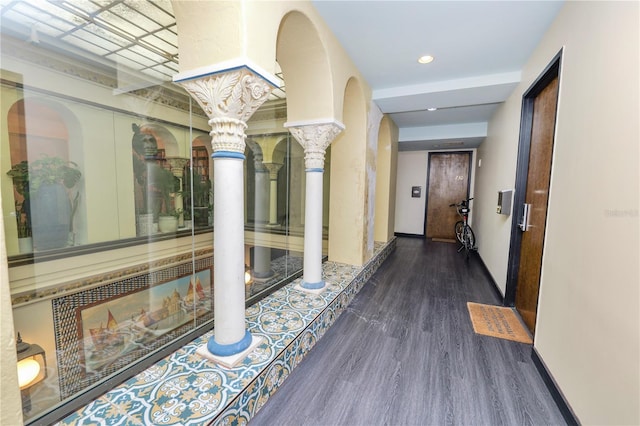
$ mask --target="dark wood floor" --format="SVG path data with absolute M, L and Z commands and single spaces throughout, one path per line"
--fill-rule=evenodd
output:
M 251 426 L 274 425 L 510 425 L 566 424 L 531 359 L 531 346 L 474 334 L 466 306 L 467 301 L 498 304 L 498 298 L 477 259 L 473 258 L 467 264 L 455 245 L 400 237 L 396 249 L 359 293 L 352 303 L 251 422 Z

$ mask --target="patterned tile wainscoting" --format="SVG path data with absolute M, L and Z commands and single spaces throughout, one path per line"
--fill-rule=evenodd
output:
M 390 242 L 383 244 L 376 243 L 372 259 L 361 267 L 330 262 L 323 263 L 323 274 L 329 288 L 321 294 L 305 293 L 294 288 L 300 279 L 295 280 L 246 310 L 246 319 L 252 335 L 264 337 L 261 344 L 233 368 L 224 368 L 196 354 L 196 350 L 211 337 L 212 332 L 207 333 L 162 360 L 64 419 L 57 425 L 150 425 L 230 425 L 247 423 L 266 402 L 332 324 L 395 247 L 396 241 L 394 237 Z

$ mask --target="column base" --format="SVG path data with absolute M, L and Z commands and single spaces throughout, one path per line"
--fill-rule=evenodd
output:
M 252 224 L 254 229 L 256 231 L 258 231 L 264 229 L 269 223 L 270 222 L 262 221 L 254 221 L 253 223 L 249 222 L 248 221 L 245 225 L 249 228 Z
M 320 294 L 327 290 L 328 286 L 328 283 L 324 281 L 320 281 L 319 283 L 308 283 L 301 279 L 294 287 L 294 289 L 305 292 L 315 294 Z
M 229 356 L 241 352 L 251 345 L 252 337 L 250 332 L 246 330 L 243 338 L 239 341 L 235 343 L 231 344 L 220 344 L 215 341 L 215 336 L 212 336 L 209 340 L 207 344 L 207 348 L 211 354 L 218 356 Z
M 226 368 L 232 368 L 245 358 L 251 352 L 265 339 L 261 336 L 255 336 L 247 331 L 244 338 L 238 343 L 230 345 L 222 345 L 215 343 L 213 336 L 207 343 L 200 346 L 196 351 L 197 354 Z M 215 349 L 220 348 L 229 350 L 232 347 L 240 347 L 241 344 L 246 345 L 243 349 L 239 349 L 235 352 L 226 354 L 214 354 L 211 350 L 211 346 L 215 344 Z
M 253 279 L 255 282 L 259 282 L 261 283 L 266 282 L 276 277 L 276 273 L 272 270 L 267 271 L 269 272 L 257 272 L 253 271 Z

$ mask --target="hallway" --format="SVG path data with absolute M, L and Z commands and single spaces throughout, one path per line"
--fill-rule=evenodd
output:
M 478 259 L 472 258 L 468 265 L 454 244 L 432 242 L 416 238 L 398 238 L 397 247 L 355 298 L 352 303 L 253 419 L 250 425 L 433 425 L 450 424 L 461 425 L 566 424 L 532 361 L 530 345 L 477 335 L 473 332 L 466 305 L 467 301 L 497 304 L 498 299 Z

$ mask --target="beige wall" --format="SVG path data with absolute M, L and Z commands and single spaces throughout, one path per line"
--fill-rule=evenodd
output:
M 424 231 L 425 209 L 428 151 L 398 152 L 397 178 L 395 196 L 396 211 L 395 212 L 395 222 L 394 229 L 398 233 L 422 235 Z M 414 186 L 421 186 L 421 196 L 418 198 L 411 198 L 411 188 Z
M 397 126 L 388 116 L 383 116 L 378 137 L 376 175 L 374 241 L 388 242 L 394 235 L 396 178 L 398 150 L 398 138 L 399 134 Z
M 491 121 L 488 136 L 478 154 L 484 161 L 477 180 L 479 198 L 493 193 L 514 181 L 521 96 L 564 45 L 546 240 L 543 261 L 537 325 L 534 345 L 582 424 L 640 424 L 640 390 L 639 243 L 639 98 L 639 6 L 637 2 L 567 2 L 523 69 L 523 81 Z M 510 219 L 484 216 L 476 225 L 480 245 L 480 253 L 500 287 L 504 289 Z
M 355 79 L 350 82 L 345 92 L 345 129 L 331 145 L 332 152 L 331 167 L 330 215 L 329 220 L 329 260 L 347 264 L 362 265 L 371 255 L 366 251 L 368 238 L 368 221 L 373 218 L 368 218 L 367 151 L 367 114 L 365 101 L 361 86 Z
M 503 296 L 506 286 L 507 263 L 512 220 L 515 207 L 512 206 L 511 215 L 496 214 L 497 196 L 498 191 L 514 188 L 516 166 L 517 160 L 521 99 L 521 90 L 519 96 L 513 95 L 496 111 L 488 126 L 488 136 L 477 150 L 476 173 L 476 183 L 474 205 L 474 231 L 476 232 L 478 249 L 484 262 Z M 481 160 L 481 167 L 477 166 Z

